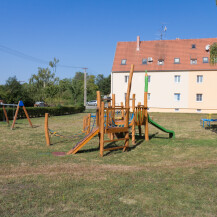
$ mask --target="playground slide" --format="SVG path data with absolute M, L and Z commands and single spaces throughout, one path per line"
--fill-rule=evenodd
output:
M 80 141 L 67 153 L 67 155 L 71 154 L 75 154 L 76 153 L 87 143 L 96 135 L 99 133 L 99 128 L 97 127 L 95 128 Z
M 171 138 L 175 138 L 175 132 L 171 130 L 168 130 L 163 127 L 155 122 L 149 117 L 151 116 L 148 116 L 148 120 L 150 124 L 151 124 L 155 127 L 164 132 L 169 133 L 169 137 Z

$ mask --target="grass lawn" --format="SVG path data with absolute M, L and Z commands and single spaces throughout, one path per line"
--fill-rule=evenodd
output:
M 137 144 L 124 153 L 120 150 L 107 153 L 102 159 L 99 155 L 98 144 L 98 136 L 91 140 L 77 155 L 56 157 L 51 152 L 64 152 L 70 150 L 78 140 L 72 141 L 52 137 L 52 146 L 46 148 L 44 133 L 44 118 L 36 118 L 31 120 L 35 128 L 30 128 L 26 119 L 18 120 L 13 131 L 4 123 L 0 123 L 0 202 L 0 216 L 130 216 L 211 216 L 217 216 L 217 133 L 213 130 L 202 128 L 199 124 L 199 120 L 207 115 L 197 114 L 174 114 L 152 113 L 151 117 L 158 123 L 167 128 L 175 131 L 176 139 L 168 139 L 168 135 L 150 126 L 150 141 L 146 142 L 141 138 L 137 137 Z M 49 127 L 62 134 L 69 136 L 79 132 L 82 127 L 82 119 L 85 113 L 67 116 L 49 118 Z

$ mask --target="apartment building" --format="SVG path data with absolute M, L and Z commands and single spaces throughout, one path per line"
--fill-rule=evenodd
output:
M 149 111 L 158 112 L 178 112 L 191 113 L 195 112 L 210 113 L 217 113 L 217 65 L 209 65 L 210 49 L 210 45 L 217 42 L 217 38 L 193 39 L 160 40 L 152 41 L 140 41 L 139 35 L 136 42 L 118 42 L 117 44 L 111 75 L 111 92 L 116 94 L 116 104 L 119 105 L 120 103 L 125 101 L 130 68 L 131 64 L 134 64 L 134 72 L 132 84 L 131 94 L 136 93 L 136 104 L 140 101 L 143 105 L 145 71 L 147 70 L 149 78 L 149 86 L 148 101 Z

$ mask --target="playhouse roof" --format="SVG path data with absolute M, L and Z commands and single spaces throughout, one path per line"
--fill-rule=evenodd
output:
M 209 50 L 209 46 L 216 42 L 217 42 L 217 38 L 193 39 L 184 39 L 166 40 L 144 41 L 140 41 L 139 37 L 137 37 L 137 41 L 131 42 L 118 42 L 117 45 L 113 64 L 112 71 L 115 72 L 122 72 L 130 70 L 130 65 L 134 63 L 134 71 L 146 71 L 144 70 L 153 71 L 179 71 L 186 70 L 184 71 L 199 70 L 217 70 L 217 64 L 213 66 L 208 63 L 204 63 L 206 56 L 209 60 L 210 53 Z M 179 58 L 180 63 L 177 63 Z M 142 64 L 146 62 L 148 64 Z M 147 61 L 152 59 L 152 61 Z M 121 60 L 126 60 L 126 62 L 124 61 Z M 125 63 L 127 64 L 120 64 Z

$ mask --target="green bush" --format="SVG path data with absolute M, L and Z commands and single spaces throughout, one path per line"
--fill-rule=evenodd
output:
M 28 113 L 30 118 L 38 117 L 42 117 L 46 114 L 44 113 L 49 113 L 50 116 L 57 116 L 73 114 L 83 112 L 85 108 L 84 106 L 74 106 L 68 107 L 62 106 L 64 107 L 26 107 L 26 109 Z M 10 108 L 6 108 L 7 113 L 9 120 L 13 120 L 13 116 L 15 115 L 16 109 Z M 24 111 L 22 107 L 20 107 L 18 115 L 18 118 L 26 118 Z M 5 119 L 4 117 L 3 110 L 4 109 L 0 108 L 0 121 L 4 120 Z

